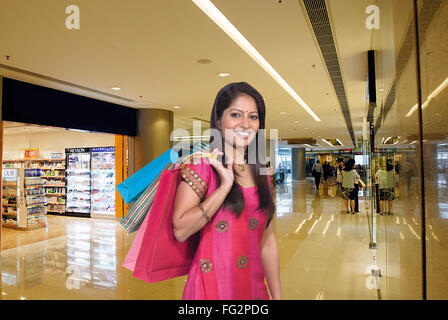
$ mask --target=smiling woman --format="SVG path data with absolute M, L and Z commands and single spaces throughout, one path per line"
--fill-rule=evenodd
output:
M 183 241 L 200 231 L 200 242 L 188 274 L 188 278 L 183 295 L 183 299 L 270 299 L 264 282 L 266 278 L 272 298 L 281 299 L 279 264 L 277 242 L 271 221 L 275 210 L 269 176 L 259 175 L 261 166 L 257 151 L 256 163 L 251 164 L 247 163 L 247 153 L 249 146 L 258 146 L 258 130 L 265 127 L 265 106 L 262 96 L 249 84 L 242 82 L 228 84 L 218 92 L 211 114 L 210 127 L 221 133 L 211 137 L 210 144 L 214 154 L 223 157 L 224 163 L 214 158 L 204 158 L 197 164 L 189 164 L 182 170 L 181 175 L 183 180 L 178 187 L 174 204 L 173 223 L 174 235 L 178 241 Z M 259 157 L 265 159 L 264 154 Z

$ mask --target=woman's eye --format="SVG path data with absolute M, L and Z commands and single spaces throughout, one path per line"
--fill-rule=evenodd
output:
M 238 117 L 241 115 L 238 113 L 231 113 L 231 117 Z
M 254 115 L 252 116 L 251 117 L 252 120 L 257 120 L 258 118 L 258 116 Z

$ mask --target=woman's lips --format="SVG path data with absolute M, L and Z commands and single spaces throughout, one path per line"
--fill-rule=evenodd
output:
M 236 130 L 234 131 L 237 136 L 245 139 L 248 139 L 249 135 L 250 137 L 250 132 L 242 131 L 238 131 Z

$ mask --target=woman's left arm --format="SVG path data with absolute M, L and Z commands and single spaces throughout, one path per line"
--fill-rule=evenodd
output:
M 275 234 L 272 220 L 264 233 L 263 238 L 261 244 L 261 258 L 263 267 L 266 275 L 266 279 L 268 284 L 270 293 L 273 300 L 281 300 L 282 298 L 280 275 L 279 259 L 277 242 Z

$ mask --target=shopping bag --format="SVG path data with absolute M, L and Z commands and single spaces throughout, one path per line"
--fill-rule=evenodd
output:
M 137 231 L 140 227 L 145 217 L 153 202 L 159 182 L 160 176 L 163 171 L 167 170 L 171 170 L 176 164 L 167 164 L 167 166 L 160 171 L 150 184 L 143 192 L 135 202 L 125 217 L 120 223 L 127 232 L 130 233 Z
M 130 233 L 137 231 L 144 220 L 147 213 L 153 202 L 159 182 L 161 173 L 165 170 L 171 170 L 181 163 L 187 163 L 196 158 L 210 155 L 210 146 L 206 143 L 194 144 L 188 151 L 192 153 L 180 158 L 175 150 L 170 149 L 159 157 L 143 168 L 119 185 L 117 187 L 118 191 L 125 196 L 137 198 L 125 217 L 120 223 L 127 232 Z M 138 191 L 142 186 L 146 188 L 136 196 Z M 139 187 L 133 187 L 131 183 L 138 183 Z M 139 182 L 135 179 L 141 179 Z
M 124 201 L 128 204 L 137 199 L 148 187 L 166 167 L 178 161 L 178 155 L 176 151 L 172 149 L 168 149 L 168 150 L 129 177 L 124 181 L 116 186 L 116 187 Z
M 195 254 L 199 239 L 199 232 L 182 242 L 178 242 L 174 237 L 172 220 L 173 216 L 174 202 L 178 183 L 180 183 L 179 168 L 171 170 L 166 170 L 162 172 L 154 199 L 154 201 L 135 240 L 124 262 L 123 266 L 134 272 L 133 276 L 146 282 L 152 283 L 180 276 L 187 274 Z
M 143 238 L 144 234 L 145 234 L 148 221 L 150 216 L 149 215 L 145 215 L 145 217 L 131 246 L 124 260 L 122 266 L 132 271 L 134 271 L 134 269 L 135 265 Z

